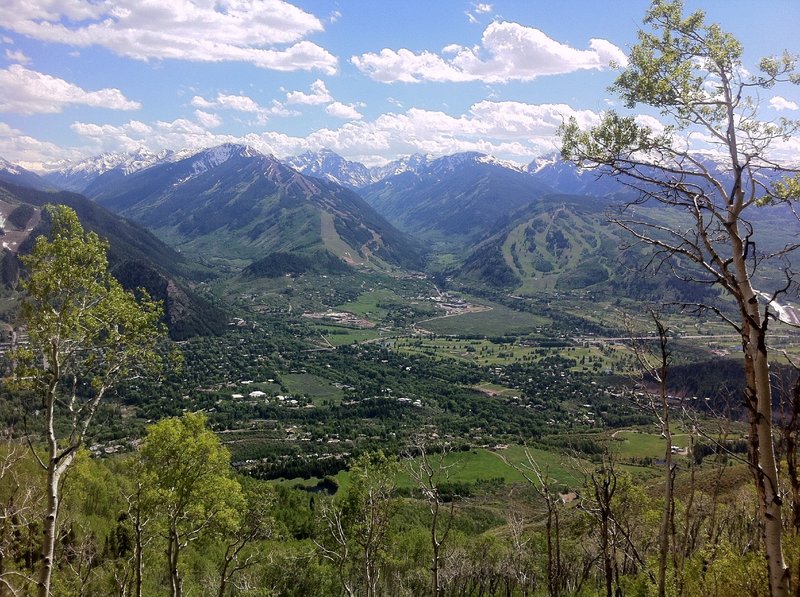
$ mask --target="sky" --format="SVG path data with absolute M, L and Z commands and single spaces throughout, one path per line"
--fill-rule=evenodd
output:
M 588 127 L 606 110 L 621 107 L 608 88 L 625 62 L 649 2 L 642 0 L 500 0 L 488 3 L 456 0 L 25 0 L 0 0 L 0 157 L 35 170 L 46 170 L 105 152 L 209 147 L 227 142 L 244 143 L 280 158 L 325 148 L 372 167 L 414 152 L 441 156 L 462 151 L 478 151 L 521 164 L 558 149 L 557 128 L 570 115 Z M 784 51 L 800 53 L 800 3 L 796 0 L 686 0 L 686 10 L 700 9 L 743 43 L 745 67 L 755 69 L 759 58 Z M 800 87 L 767 89 L 759 99 L 763 119 L 800 118 Z M 787 146 L 800 156 L 800 141 L 792 138 Z M 644 112 L 646 118 L 658 117 L 658 112 Z

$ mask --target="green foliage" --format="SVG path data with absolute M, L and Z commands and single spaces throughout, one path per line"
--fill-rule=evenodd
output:
M 206 417 L 200 413 L 188 413 L 182 417 L 165 419 L 149 427 L 141 447 L 142 477 L 146 491 L 145 500 L 161 516 L 163 525 L 189 540 L 200 533 L 234 527 L 239 524 L 243 499 L 240 484 L 232 477 L 229 454 L 215 434 L 206 428 Z
M 272 253 L 246 267 L 243 274 L 258 277 L 277 277 L 289 274 L 297 275 L 309 272 L 324 274 L 346 273 L 351 270 L 343 261 L 326 250 L 320 250 L 308 254 L 277 252 Z
M 180 567 L 181 554 L 191 543 L 232 532 L 253 533 L 253 537 L 261 535 L 268 524 L 265 513 L 243 513 L 245 502 L 240 484 L 232 477 L 229 454 L 215 434 L 206 428 L 206 419 L 202 413 L 188 413 L 180 418 L 164 419 L 148 428 L 148 433 L 141 446 L 139 476 L 143 490 L 137 507 L 153 516 L 166 545 L 165 552 L 173 596 L 179 596 L 182 592 L 184 570 Z M 230 579 L 223 573 L 222 582 Z
M 511 267 L 507 264 L 499 247 L 490 244 L 484 246 L 473 253 L 464 264 L 461 271 L 464 276 L 475 277 L 494 288 L 513 288 L 519 284 L 520 280 Z
M 567 290 L 584 288 L 607 281 L 609 277 L 608 270 L 600 264 L 593 260 L 587 260 L 580 263 L 573 269 L 560 275 L 556 284 L 556 288 L 562 290 Z
M 752 595 L 758 597 L 764 597 L 769 594 L 766 570 L 763 564 L 763 554 L 748 550 L 745 554 L 737 553 L 729 542 L 723 541 L 718 544 L 709 546 L 692 557 L 688 563 L 685 577 L 684 594 L 702 595 L 706 594 L 731 595 Z
M 317 544 L 321 555 L 335 566 L 340 582 L 347 593 L 351 594 L 355 591 L 367 595 L 376 595 L 380 586 L 381 571 L 387 562 L 395 503 L 394 492 L 396 478 L 399 470 L 397 460 L 386 457 L 382 452 L 366 453 L 353 461 L 350 470 L 350 483 L 343 497 L 323 506 Z
M 773 183 L 772 194 L 772 200 L 793 201 L 800 199 L 800 174 L 790 177 L 786 177 Z
M 145 290 L 150 297 L 164 305 L 165 309 L 164 320 L 169 329 L 170 337 L 176 340 L 182 340 L 199 335 L 207 335 L 218 336 L 226 330 L 228 317 L 225 311 L 191 290 L 185 289 L 171 280 L 146 261 L 130 259 L 122 262 L 112 269 L 113 276 L 126 288 L 140 288 Z
M 600 123 L 590 131 L 581 130 L 575 118 L 571 116 L 566 124 L 561 127 L 562 143 L 562 154 L 565 159 L 574 161 L 585 167 L 594 167 L 613 164 L 620 160 L 630 160 L 633 155 L 641 152 L 646 153 L 658 148 L 668 147 L 671 143 L 670 131 L 655 137 L 650 128 L 638 124 L 633 116 L 621 116 L 613 111 L 608 111 L 603 116 Z
M 778 296 L 788 291 L 784 281 L 765 281 L 764 265 L 778 256 L 783 267 L 797 244 L 790 244 L 774 253 L 753 240 L 758 225 L 754 211 L 760 206 L 797 197 L 798 185 L 792 179 L 769 183 L 791 171 L 775 162 L 769 147 L 797 132 L 800 122 L 759 119 L 760 93 L 779 84 L 800 84 L 796 58 L 786 53 L 780 58 L 767 58 L 759 63 L 760 74 L 750 75 L 742 63 L 743 49 L 736 39 L 716 24 L 707 24 L 700 10 L 684 17 L 682 0 L 653 0 L 626 65 L 613 86 L 629 109 L 641 104 L 656 108 L 672 122 L 660 135 L 634 118 L 609 111 L 593 129 L 582 132 L 573 118 L 562 130 L 564 157 L 617 176 L 638 194 L 626 207 L 632 210 L 649 200 L 679 213 L 688 221 L 688 227 L 674 221 L 654 222 L 622 210 L 612 220 L 637 240 L 653 249 L 652 263 L 668 266 L 677 278 L 702 286 L 718 285 L 730 302 L 710 309 L 740 335 L 746 389 L 744 396 L 750 422 L 750 460 L 759 472 L 754 476 L 768 573 L 768 588 L 772 595 L 789 595 L 792 581 L 782 547 L 782 505 L 778 465 L 771 443 L 774 421 L 769 362 L 768 308 L 761 314 L 759 294 Z M 697 154 L 692 138 L 699 133 L 724 161 L 711 166 Z M 734 594 L 754 593 L 753 587 L 743 586 L 722 592 Z M 683 139 L 672 142 L 679 131 Z M 610 592 L 608 562 L 606 576 Z
M 32 385 L 45 392 L 51 383 L 58 387 L 64 378 L 72 377 L 94 396 L 135 372 L 155 372 L 162 363 L 157 349 L 164 336 L 164 328 L 159 322 L 162 315 L 162 308 L 143 292 L 138 298 L 125 291 L 109 273 L 106 257 L 107 244 L 94 233 L 85 233 L 74 211 L 64 206 L 51 206 L 47 208 L 53 217 L 52 238 L 39 237 L 30 255 L 21 258 L 30 274 L 21 284 L 26 296 L 21 307 L 21 320 L 28 332 L 31 347 L 15 352 L 17 380 L 24 385 Z M 74 385 L 65 389 L 74 392 Z

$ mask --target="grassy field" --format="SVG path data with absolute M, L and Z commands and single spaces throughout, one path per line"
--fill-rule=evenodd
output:
M 301 394 L 310 397 L 314 404 L 320 404 L 327 400 L 335 404 L 341 402 L 343 395 L 343 391 L 335 386 L 329 381 L 314 375 L 313 374 L 286 374 L 282 376 L 282 381 L 292 394 Z
M 446 481 L 470 483 L 502 478 L 506 484 L 527 483 L 525 476 L 516 468 L 528 463 L 524 447 L 519 445 L 510 445 L 504 449 L 492 450 L 479 448 L 463 452 L 452 452 L 445 457 L 445 466 L 449 467 Z M 592 466 L 588 462 L 574 459 L 556 452 L 530 448 L 529 453 L 542 472 L 547 474 L 559 488 L 578 488 L 583 481 L 582 467 L 587 469 Z M 408 461 L 401 463 L 396 485 L 401 488 L 413 487 L 413 482 L 408 470 Z M 341 471 L 336 476 L 340 489 L 346 490 L 349 484 L 348 471 Z M 435 463 L 437 456 L 433 454 L 431 460 Z
M 479 391 L 491 395 L 513 396 L 519 394 L 519 390 L 502 386 L 497 384 L 488 383 L 484 383 L 473 387 Z
M 441 356 L 471 362 L 485 366 L 503 365 L 527 361 L 537 362 L 550 356 L 559 355 L 576 361 L 571 370 L 578 372 L 604 372 L 609 369 L 619 374 L 626 374 L 635 370 L 635 359 L 628 349 L 621 345 L 591 345 L 568 347 L 547 347 L 525 346 L 519 343 L 494 343 L 488 340 L 471 340 L 442 337 L 426 338 L 408 337 L 395 340 L 394 348 L 401 352 L 434 356 Z
M 492 310 L 438 318 L 420 322 L 418 327 L 440 335 L 476 335 L 495 336 L 515 334 L 522 335 L 533 333 L 539 328 L 549 323 L 548 319 L 533 314 L 515 311 L 500 305 L 490 305 Z
M 357 299 L 337 306 L 336 308 L 341 310 L 350 312 L 373 321 L 379 321 L 386 317 L 388 310 L 378 305 L 381 303 L 385 304 L 391 302 L 401 302 L 405 300 L 390 290 L 385 288 L 377 288 L 375 289 L 368 289 L 360 294 Z
M 324 342 L 336 347 L 351 344 L 355 342 L 360 342 L 372 340 L 381 337 L 381 332 L 377 328 L 363 329 L 332 325 L 316 324 L 312 327 L 324 338 Z
M 466 451 L 448 453 L 443 464 L 449 469 L 445 481 L 452 483 L 471 483 L 501 479 L 505 485 L 527 483 L 526 475 L 535 478 L 530 469 L 531 460 L 559 491 L 580 489 L 584 485 L 585 475 L 594 470 L 597 465 L 587 460 L 556 451 L 513 444 L 495 449 L 476 448 Z M 619 431 L 613 439 L 607 436 L 612 452 L 621 460 L 649 457 L 655 459 L 663 457 L 663 439 L 657 435 L 631 429 Z M 620 462 L 616 468 L 642 480 L 654 479 L 662 475 L 658 467 L 636 465 Z M 409 488 L 415 485 L 409 472 L 409 461 L 401 461 L 396 482 L 399 488 Z M 316 485 L 319 478 L 282 480 L 276 482 L 309 487 Z M 344 470 L 335 475 L 341 491 L 346 491 L 349 485 L 349 472 Z M 689 436 L 677 433 L 673 438 L 674 445 L 687 447 Z M 431 461 L 436 463 L 439 455 L 431 454 Z
M 648 433 L 643 433 L 636 430 L 621 430 L 613 433 L 608 445 L 613 454 L 623 459 L 650 457 L 656 459 L 663 459 L 665 448 L 664 439 L 659 435 Z M 672 445 L 687 448 L 691 437 L 687 434 L 672 434 Z
M 384 318 L 389 311 L 378 305 L 389 303 L 398 303 L 406 301 L 404 299 L 387 288 L 377 288 L 366 290 L 360 294 L 356 300 L 348 302 L 338 306 L 338 308 L 372 320 L 379 320 Z

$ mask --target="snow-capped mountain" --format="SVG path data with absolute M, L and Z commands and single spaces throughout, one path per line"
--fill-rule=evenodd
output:
M 114 212 L 133 219 L 178 245 L 187 254 L 194 252 L 212 259 L 256 260 L 274 252 L 302 252 L 328 250 L 347 263 L 361 266 L 375 256 L 389 263 L 419 265 L 416 246 L 381 217 L 353 191 L 324 178 L 308 177 L 271 156 L 244 145 L 226 144 L 212 148 L 177 154 L 125 177 L 109 178 L 109 173 L 99 177 L 84 191 L 88 197 Z
M 324 149 L 318 152 L 307 152 L 297 156 L 285 158 L 282 162 L 305 175 L 329 180 L 353 190 L 358 190 L 389 177 L 405 173 L 420 174 L 428 171 L 434 163 L 442 174 L 459 167 L 463 162 L 476 160 L 523 172 L 518 166 L 475 152 L 458 153 L 440 158 L 434 158 L 430 155 L 414 154 L 394 160 L 382 166 L 369 168 L 358 162 L 348 160 L 328 149 Z
M 16 185 L 33 188 L 39 190 L 55 190 L 55 187 L 42 177 L 37 174 L 22 167 L 11 163 L 0 157 L 0 181 Z
M 570 162 L 564 161 L 557 152 L 534 159 L 529 163 L 525 170 L 541 182 L 555 188 L 559 193 L 577 195 L 604 196 L 623 193 L 630 194 L 636 192 L 623 184 L 627 181 L 610 175 L 602 168 L 583 169 Z M 716 192 L 711 185 L 704 181 L 703 176 L 709 175 L 720 181 L 730 180 L 730 166 L 725 164 L 724 160 L 715 160 L 713 156 L 702 154 L 691 154 L 692 165 L 688 161 L 683 165 L 689 171 L 695 171 L 694 183 L 707 187 L 712 194 Z M 763 170 L 757 173 L 757 177 L 767 185 L 776 178 L 782 176 L 783 172 Z M 655 169 L 641 168 L 641 171 L 657 179 L 663 177 L 664 173 Z
M 576 164 L 562 159 L 559 153 L 553 153 L 536 158 L 524 169 L 540 182 L 552 187 L 562 194 L 575 195 L 600 196 L 612 195 L 631 192 L 617 177 L 603 174 L 603 168 L 579 168 Z
M 134 152 L 126 153 L 106 153 L 75 163 L 63 164 L 63 166 L 42 176 L 55 187 L 75 192 L 82 192 L 99 177 L 108 173 L 114 173 L 119 176 L 126 176 L 147 168 L 155 164 L 168 159 L 173 156 L 174 152 L 167 150 L 155 153 L 145 149 L 140 149 Z
M 382 166 L 371 168 L 370 171 L 373 181 L 376 182 L 388 177 L 398 175 L 407 172 L 418 173 L 425 169 L 434 160 L 430 155 L 414 154 L 390 162 Z
M 361 188 L 375 181 L 371 172 L 367 167 L 360 163 L 347 160 L 333 151 L 327 149 L 323 149 L 317 152 L 308 151 L 298 156 L 283 159 L 283 163 L 293 168 L 304 175 L 319 178 L 324 178 L 353 190 Z
M 361 190 L 362 195 L 377 211 L 402 230 L 431 242 L 444 240 L 458 244 L 476 242 L 501 219 L 543 196 L 554 192 L 552 188 L 543 184 L 520 168 L 513 167 L 478 152 L 464 152 L 435 159 L 423 158 L 410 161 L 414 169 L 402 169 Z

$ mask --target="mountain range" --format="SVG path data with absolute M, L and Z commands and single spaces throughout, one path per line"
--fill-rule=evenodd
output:
M 51 183 L 43 177 L 18 165 L 13 164 L 0 157 L 0 182 L 40 190 L 48 190 L 53 191 L 62 188 L 57 185 Z
M 479 153 L 468 152 L 437 158 L 416 154 L 372 169 L 326 150 L 278 160 L 247 146 L 228 144 L 209 149 L 103 155 L 41 176 L 7 163 L 0 164 L 0 180 L 27 184 L 42 193 L 57 186 L 81 192 L 97 210 L 103 208 L 138 223 L 178 252 L 166 257 L 155 250 L 152 260 L 164 272 L 166 262 L 203 263 L 207 273 L 224 276 L 239 273 L 252 277 L 346 272 L 350 268 L 387 271 L 429 269 L 461 280 L 520 293 L 601 291 L 629 296 L 685 294 L 685 289 L 650 284 L 629 271 L 643 255 L 620 251 L 626 240 L 603 216 L 615 197 L 629 191 L 614 179 L 581 169 L 555 155 L 540 158 L 521 168 Z M 770 235 L 764 240 L 779 250 L 792 234 L 780 228 L 781 215 L 765 209 Z M 642 217 L 656 220 L 675 217 L 666 210 L 643 206 Z M 173 280 L 187 279 L 185 273 L 172 272 Z M 708 159 L 705 168 L 718 168 Z
M 404 231 L 429 243 L 439 243 L 451 250 L 459 250 L 478 241 L 503 218 L 510 213 L 555 191 L 524 171 L 510 166 L 483 154 L 470 152 L 452 155 L 426 162 L 425 166 L 393 173 L 360 190 L 366 201 L 391 222 Z
M 474 152 L 458 153 L 440 158 L 434 158 L 428 155 L 414 154 L 397 159 L 380 166 L 368 167 L 358 162 L 348 160 L 327 148 L 316 152 L 309 151 L 302 154 L 283 158 L 278 161 L 306 176 L 325 179 L 354 190 L 358 190 L 387 178 L 407 172 L 423 174 L 430 169 L 476 157 L 514 171 L 527 172 L 543 183 L 565 192 L 577 191 L 576 184 L 589 188 L 596 177 L 578 171 L 572 163 L 562 161 L 557 152 L 534 160 L 524 167 L 494 159 L 487 155 Z M 143 149 L 128 153 L 105 153 L 77 162 L 62 162 L 54 169 L 39 175 L 0 159 L 0 179 L 13 182 L 4 178 L 13 171 L 24 171 L 26 175 L 41 178 L 49 188 L 72 191 L 90 195 L 90 187 L 96 180 L 101 179 L 95 186 L 109 185 L 112 179 L 124 177 L 159 164 L 176 162 L 189 157 L 219 150 L 213 148 L 177 151 L 167 150 L 156 153 Z M 563 173 L 563 179 L 558 181 L 558 173 Z M 257 150 L 250 147 L 249 151 L 255 154 Z M 565 183 L 571 188 L 561 188 Z
M 110 211 L 139 222 L 173 247 L 220 267 L 237 269 L 275 252 L 313 253 L 322 250 L 353 266 L 419 269 L 422 265 L 420 246 L 385 220 L 355 192 L 327 179 L 306 176 L 273 157 L 246 146 L 228 144 L 205 150 L 157 154 L 107 155 L 50 174 L 48 180 L 53 184 L 70 185 Z

